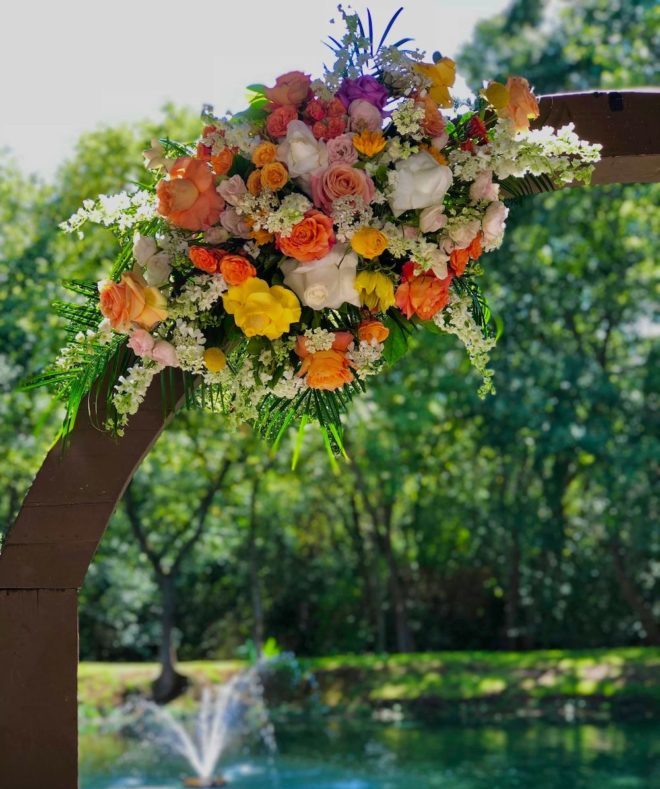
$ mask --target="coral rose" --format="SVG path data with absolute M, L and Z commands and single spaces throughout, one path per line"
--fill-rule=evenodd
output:
M 280 234 L 276 234 L 276 244 L 279 250 L 285 255 L 301 262 L 307 262 L 320 259 L 326 256 L 330 251 L 335 242 L 332 219 L 319 211 L 311 209 L 304 216 L 303 220 L 293 226 L 290 235 L 285 237 Z
M 256 276 L 256 270 L 252 263 L 244 256 L 233 254 L 226 254 L 222 259 L 220 265 L 220 272 L 226 282 L 229 286 L 238 286 L 250 278 Z
M 307 75 L 299 71 L 291 71 L 278 77 L 274 87 L 265 89 L 264 93 L 269 100 L 271 107 L 280 107 L 284 105 L 300 106 L 308 97 L 310 90 L 311 78 Z
M 268 117 L 266 123 L 266 130 L 270 136 L 277 139 L 285 137 L 287 133 L 287 129 L 290 122 L 298 119 L 298 112 L 295 106 L 290 105 L 287 105 L 276 108 Z
M 289 179 L 288 169 L 281 162 L 274 162 L 264 166 L 261 172 L 261 183 L 262 187 L 271 191 L 278 191 L 284 187 Z
M 444 279 L 440 279 L 431 271 L 414 276 L 414 263 L 408 263 L 404 266 L 403 279 L 396 292 L 396 304 L 409 320 L 414 314 L 423 320 L 429 320 L 449 303 L 449 286 L 451 282 L 451 275 Z
M 262 167 L 275 161 L 277 150 L 276 146 L 271 141 L 265 141 L 256 146 L 252 154 L 252 163 L 258 167 Z
M 370 259 L 376 258 L 387 249 L 388 241 L 387 237 L 380 231 L 375 228 L 365 226 L 356 231 L 351 239 L 351 248 L 358 254 L 365 258 Z
M 372 319 L 361 322 L 358 327 L 358 336 L 359 340 L 370 344 L 381 343 L 385 341 L 389 335 L 389 329 L 382 324 L 379 320 Z
M 223 257 L 227 254 L 224 250 L 218 249 L 210 249 L 199 246 L 192 246 L 188 252 L 188 256 L 195 267 L 209 274 L 217 274 L 220 270 L 220 263 Z
M 224 199 L 216 192 L 215 179 L 208 163 L 191 157 L 180 157 L 174 162 L 167 178 L 160 181 L 157 187 L 158 205 L 158 212 L 176 226 L 190 230 L 205 230 L 217 222 L 224 207 Z
M 254 276 L 237 286 L 231 287 L 222 297 L 226 312 L 234 317 L 236 324 L 247 337 L 264 336 L 271 340 L 279 338 L 289 329 L 290 325 L 299 321 L 301 313 L 300 303 L 293 292 L 281 286 L 269 286 L 267 282 Z
M 327 213 L 331 213 L 333 202 L 338 198 L 346 196 L 361 196 L 365 203 L 369 205 L 375 194 L 375 186 L 370 176 L 363 171 L 341 162 L 335 162 L 323 170 L 312 173 L 311 178 L 311 186 L 312 198 L 315 205 L 321 208 Z
M 104 317 L 108 319 L 112 327 L 118 332 L 127 333 L 133 324 L 145 329 L 151 329 L 158 323 L 167 317 L 166 300 L 157 288 L 148 286 L 141 276 L 133 272 L 127 272 L 122 274 L 120 282 L 105 282 L 100 289 L 99 308 Z

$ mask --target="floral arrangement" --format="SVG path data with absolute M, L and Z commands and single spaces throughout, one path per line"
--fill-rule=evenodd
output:
M 166 404 L 176 376 L 183 381 L 186 404 L 223 411 L 238 421 L 251 423 L 276 444 L 291 423 L 319 422 L 328 449 L 343 452 L 340 415 L 369 379 L 406 353 L 410 335 L 418 328 L 457 335 L 483 380 L 480 395 L 494 391 L 488 360 L 495 341 L 490 312 L 478 284 L 485 254 L 501 245 L 508 210 L 502 199 L 589 178 L 601 147 L 578 139 L 571 127 L 530 129 L 530 121 L 539 116 L 537 101 L 524 77 L 511 76 L 506 83 L 490 82 L 469 104 L 452 97 L 456 66 L 451 59 L 404 48 L 411 39 L 385 44 L 398 12 L 377 44 L 370 14 L 367 33 L 359 17 L 340 8 L 347 30 L 342 39 L 329 39 L 337 61 L 317 80 L 298 70 L 279 76 L 273 86 L 251 85 L 249 109 L 228 117 L 206 116 L 200 139 L 191 145 L 156 139 L 145 153 L 147 176 L 140 190 L 87 202 L 63 227 L 78 233 L 87 221 L 113 228 L 121 248 L 112 272 L 99 283 L 66 282 L 84 301 L 56 307 L 70 321 L 71 337 L 58 360 L 32 385 L 51 384 L 68 405 L 64 433 L 71 429 L 80 401 L 96 387 L 104 389 L 104 425 L 120 434 L 159 373 Z

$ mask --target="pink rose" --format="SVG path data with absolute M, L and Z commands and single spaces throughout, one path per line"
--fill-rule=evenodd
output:
M 370 203 L 375 193 L 375 187 L 370 176 L 363 171 L 341 162 L 335 162 L 324 169 L 315 171 L 311 176 L 311 188 L 313 203 L 327 214 L 331 214 L 333 202 L 340 197 L 355 195 L 362 197 L 366 204 Z
M 358 161 L 358 153 L 353 144 L 353 134 L 346 133 L 332 139 L 327 142 L 327 146 L 328 162 L 331 164 L 335 162 L 343 162 L 350 165 Z
M 381 129 L 382 125 L 382 118 L 380 110 L 372 104 L 363 99 L 359 99 L 352 102 L 349 107 L 350 125 L 351 130 L 357 132 L 365 130 L 377 131 Z
M 146 330 L 137 328 L 132 332 L 128 341 L 128 346 L 137 356 L 142 357 L 151 358 L 151 352 L 154 347 L 155 341 L 151 334 Z
M 220 217 L 220 222 L 223 228 L 228 231 L 231 235 L 243 238 L 251 238 L 251 229 L 242 216 L 240 216 L 234 208 L 230 207 L 223 212 Z
M 508 209 L 503 202 L 495 201 L 488 206 L 482 221 L 483 246 L 486 251 L 496 248 L 501 242 L 504 232 L 506 218 L 508 214 Z
M 444 213 L 444 206 L 442 205 L 428 207 L 422 210 L 420 215 L 419 228 L 424 233 L 438 232 L 447 222 L 447 217 Z
M 160 340 L 155 343 L 151 352 L 151 358 L 156 362 L 164 366 L 177 367 L 179 366 L 179 361 L 177 357 L 176 351 L 172 344 L 164 340 Z
M 235 175 L 230 178 L 223 180 L 216 189 L 229 205 L 235 206 L 247 192 L 247 187 L 240 175 Z
M 499 184 L 493 183 L 492 178 L 493 173 L 492 170 L 484 170 L 479 174 L 470 187 L 469 194 L 472 201 L 477 202 L 483 201 L 492 202 L 498 199 L 499 195 Z

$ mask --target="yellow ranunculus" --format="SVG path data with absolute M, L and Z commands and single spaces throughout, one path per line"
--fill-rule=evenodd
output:
M 449 88 L 453 86 L 455 80 L 456 70 L 456 66 L 454 61 L 447 57 L 442 57 L 437 62 L 429 64 L 423 63 L 413 66 L 415 71 L 431 81 L 431 85 L 428 90 L 430 97 L 442 108 L 451 108 L 453 104 Z
M 386 145 L 386 139 L 381 131 L 373 131 L 365 128 L 363 131 L 353 136 L 353 145 L 357 151 L 368 157 L 373 157 L 382 151 Z
M 373 312 L 384 312 L 395 304 L 394 287 L 391 279 L 381 272 L 367 271 L 362 271 L 356 276 L 355 287 L 359 295 L 361 303 Z
M 509 104 L 509 92 L 506 86 L 501 83 L 492 80 L 482 92 L 482 94 L 493 108 L 497 111 L 504 109 Z
M 216 373 L 222 371 L 226 365 L 226 356 L 220 348 L 216 347 L 209 347 L 204 352 L 203 357 L 204 363 L 208 371 L 212 373 Z
M 388 243 L 387 237 L 380 231 L 375 228 L 366 226 L 359 229 L 351 238 L 351 248 L 358 254 L 365 258 L 370 259 L 377 257 L 384 252 L 387 247 Z
M 241 284 L 230 288 L 223 296 L 224 309 L 234 317 L 236 324 L 248 337 L 263 336 L 273 340 L 278 338 L 289 329 L 290 325 L 299 321 L 301 313 L 300 303 L 293 292 L 281 286 L 270 286 L 262 279 L 251 277 Z

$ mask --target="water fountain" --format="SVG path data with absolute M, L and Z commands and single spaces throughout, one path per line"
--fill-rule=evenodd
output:
M 274 732 L 264 701 L 261 674 L 264 664 L 258 664 L 232 677 L 225 685 L 203 688 L 198 710 L 192 721 L 176 717 L 168 710 L 151 702 L 144 701 L 139 704 L 140 720 L 145 736 L 153 742 L 178 754 L 185 759 L 195 775 L 183 781 L 185 787 L 218 787 L 227 785 L 227 779 L 216 773 L 217 767 L 228 746 L 242 733 L 257 729 L 272 758 L 276 748 Z

